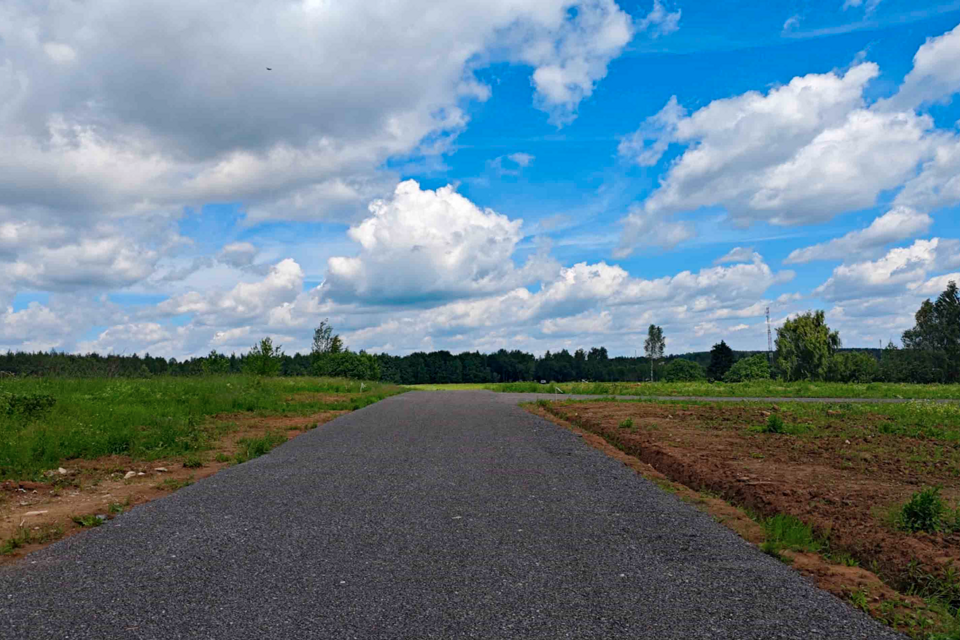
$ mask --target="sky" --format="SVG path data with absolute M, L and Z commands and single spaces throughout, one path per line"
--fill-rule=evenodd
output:
M 519 349 L 535 353 L 605 345 L 612 356 L 640 353 L 649 324 L 663 326 L 669 354 L 705 350 L 722 339 L 737 350 L 766 349 L 768 306 L 773 327 L 806 310 L 822 309 L 848 348 L 897 344 L 920 304 L 960 275 L 960 1 L 876 0 L 697 1 L 691 0 L 225 1 L 7 0 L 0 5 L 0 349 L 191 356 L 244 351 L 266 335 L 290 352 L 308 350 L 314 327 L 327 318 L 351 349 L 394 353 Z

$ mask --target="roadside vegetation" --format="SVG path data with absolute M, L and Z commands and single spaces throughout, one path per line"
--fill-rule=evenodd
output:
M 248 375 L 185 378 L 118 379 L 10 378 L 0 380 L 0 480 L 39 477 L 44 471 L 57 468 L 69 459 L 94 459 L 102 456 L 125 455 L 141 461 L 173 456 L 188 456 L 210 449 L 220 433 L 208 419 L 219 414 L 244 414 L 258 416 L 308 415 L 324 411 L 353 411 L 402 391 L 399 387 L 366 382 L 361 393 L 359 381 L 328 378 L 273 378 Z

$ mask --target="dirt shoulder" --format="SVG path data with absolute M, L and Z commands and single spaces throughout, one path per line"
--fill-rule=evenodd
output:
M 8 480 L 0 484 L 0 565 L 13 562 L 60 539 L 79 533 L 136 506 L 167 495 L 171 492 L 210 476 L 248 456 L 248 443 L 262 441 L 272 446 L 298 436 L 349 411 L 323 411 L 312 415 L 263 417 L 240 413 L 214 416 L 204 427 L 216 436 L 212 448 L 189 457 L 159 458 L 147 461 L 133 459 L 127 456 L 109 456 L 91 460 L 69 460 L 57 469 L 48 470 L 41 482 Z
M 755 545 L 765 542 L 764 519 L 784 513 L 810 525 L 822 544 L 818 553 L 782 552 L 781 556 L 823 588 L 855 604 L 902 631 L 925 639 L 930 632 L 956 629 L 955 612 L 940 599 L 936 607 L 910 594 L 930 595 L 930 589 L 959 591 L 945 594 L 947 603 L 960 591 L 952 568 L 960 556 L 960 535 L 909 533 L 895 529 L 889 515 L 923 486 L 941 485 L 945 501 L 954 505 L 960 493 L 956 462 L 960 453 L 958 442 L 896 435 L 887 416 L 860 411 L 851 412 L 823 410 L 825 419 L 799 435 L 760 433 L 754 428 L 776 414 L 797 420 L 778 406 L 593 402 L 533 403 L 526 408 L 578 433 L 588 443 L 634 468 L 637 472 L 712 514 L 718 520 Z

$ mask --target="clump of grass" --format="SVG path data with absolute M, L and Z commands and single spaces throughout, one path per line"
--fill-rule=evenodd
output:
M 784 433 L 786 427 L 782 418 L 776 414 L 771 414 L 768 418 L 764 426 L 762 427 L 761 432 L 766 433 L 780 434 Z
M 157 488 L 162 490 L 175 491 L 187 486 L 193 485 L 193 481 L 192 477 L 189 479 L 180 479 L 170 478 L 166 479 L 157 485 Z
M 896 516 L 896 523 L 899 528 L 905 531 L 934 533 L 944 531 L 951 531 L 960 528 L 960 514 L 956 511 L 951 512 L 944 503 L 940 493 L 940 487 L 928 487 L 914 493 L 909 501 L 902 506 Z
M 184 458 L 183 465 L 184 468 L 198 468 L 203 467 L 203 459 L 197 454 L 189 454 Z
M 542 408 L 547 408 L 549 405 L 549 401 L 546 400 L 541 398 L 536 401 L 537 406 L 541 407 Z
M 63 536 L 64 531 L 62 525 L 45 525 L 40 527 L 36 532 L 24 526 L 20 526 L 15 534 L 0 544 L 0 555 L 8 555 L 20 548 L 29 544 L 34 543 L 40 544 L 58 539 Z
M 633 428 L 634 424 L 632 418 L 628 417 L 619 423 L 619 429 L 629 429 Z
M 286 438 L 282 433 L 268 433 L 259 438 L 245 438 L 238 441 L 240 448 L 235 457 L 235 461 L 239 464 L 266 454 L 275 447 L 287 441 Z
M 868 591 L 862 587 L 851 593 L 849 597 L 851 602 L 856 607 L 869 614 L 868 597 Z
M 772 517 L 764 519 L 760 522 L 766 532 L 766 540 L 761 546 L 762 551 L 779 559 L 784 560 L 781 554 L 782 550 L 788 550 L 808 552 L 818 552 L 822 546 L 822 542 L 816 538 L 811 527 L 805 524 L 794 516 L 779 514 Z
M 107 519 L 103 516 L 91 514 L 89 515 L 75 515 L 71 517 L 72 521 L 82 527 L 89 528 L 100 526 Z
M 223 463 L 228 462 L 230 461 L 230 457 L 225 454 L 221 452 L 218 452 L 215 457 L 215 461 L 218 463 Z
M 122 504 L 118 502 L 113 502 L 108 505 L 108 513 L 112 515 L 117 515 L 123 512 L 124 508 Z

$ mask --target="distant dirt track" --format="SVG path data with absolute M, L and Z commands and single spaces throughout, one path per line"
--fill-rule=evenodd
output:
M 345 415 L 283 445 L 264 457 L 226 470 L 166 497 L 139 507 L 87 533 L 68 538 L 0 570 L 0 634 L 4 639 L 31 638 L 341 638 L 348 639 L 440 638 L 755 639 L 894 639 L 897 635 L 844 602 L 814 587 L 788 566 L 764 554 L 709 518 L 583 442 L 574 433 L 522 410 L 510 394 L 452 391 L 441 393 L 411 392 Z

